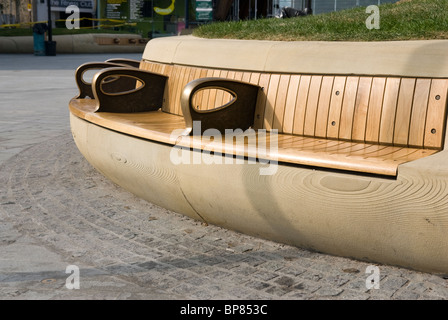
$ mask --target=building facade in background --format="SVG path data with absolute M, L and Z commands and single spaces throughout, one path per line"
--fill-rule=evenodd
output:
M 0 0 L 0 25 L 17 24 L 23 24 L 47 20 L 47 1 L 50 1 L 53 27 L 65 27 L 64 21 L 69 15 L 64 10 L 70 5 L 75 5 L 80 9 L 81 27 L 90 28 L 128 28 L 127 30 L 140 33 L 144 38 L 151 38 L 181 34 L 185 28 L 193 27 L 198 24 L 205 23 L 215 20 L 232 20 L 268 18 L 278 16 L 282 7 L 290 7 L 301 10 L 305 8 L 307 0 Z M 359 6 L 377 5 L 396 2 L 399 0 L 312 0 L 311 7 L 313 14 L 318 14 L 347 9 Z

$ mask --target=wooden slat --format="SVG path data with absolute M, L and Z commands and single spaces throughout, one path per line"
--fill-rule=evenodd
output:
M 157 64 L 155 63 L 154 63 L 150 62 L 152 63 L 147 63 L 146 66 L 147 66 L 146 69 L 148 71 L 153 72 Z
M 254 73 L 251 73 L 251 76 L 249 80 L 249 83 L 256 85 L 259 85 L 259 81 L 260 77 L 261 74 L 256 72 L 252 72 Z
M 319 98 L 320 90 L 321 90 L 322 80 L 323 76 L 312 76 L 309 91 L 305 114 L 304 131 L 303 135 L 310 136 L 314 136 L 315 132 L 316 118 Z
M 328 120 L 330 104 L 334 78 L 333 76 L 323 76 L 322 83 L 319 98 L 318 107 L 316 115 L 315 133 L 313 134 L 317 137 L 321 137 L 325 138 L 327 135 Z
M 346 154 L 350 154 L 351 151 L 356 151 L 361 149 L 364 148 L 365 144 L 351 142 L 338 140 L 341 143 L 333 147 L 328 149 L 327 152 L 337 154 L 345 153 Z
M 348 77 L 346 83 L 344 96 L 342 106 L 341 116 L 340 121 L 339 134 L 338 138 L 342 139 L 351 140 L 352 129 L 354 113 L 357 92 L 359 77 Z
M 182 70 L 179 79 L 179 85 L 177 89 L 176 98 L 174 102 L 175 106 L 175 114 L 180 115 L 182 114 L 182 112 L 180 104 L 180 99 L 183 89 L 188 81 L 189 76 L 191 68 L 189 67 L 182 67 Z
M 336 140 L 319 139 L 314 145 L 310 145 L 309 147 L 311 151 L 316 152 L 327 152 L 327 150 L 333 147 L 338 145 L 341 142 Z
M 161 64 L 160 72 L 161 74 L 165 74 L 165 72 L 166 68 L 170 65 L 165 64 Z
M 283 132 L 292 134 L 293 130 L 294 116 L 295 112 L 297 96 L 299 88 L 300 80 L 300 75 L 292 75 L 290 78 L 289 87 L 286 99 L 285 106 L 283 125 Z
M 403 163 L 419 159 L 428 156 L 437 152 L 437 150 L 425 149 L 417 148 L 415 149 L 411 148 L 407 148 L 409 152 L 407 154 L 403 155 L 392 155 L 391 158 L 394 161 L 399 161 Z
M 297 98 L 295 111 L 294 116 L 293 130 L 293 134 L 297 134 L 299 135 L 303 134 L 304 130 L 305 117 L 307 105 L 309 90 L 311 82 L 311 76 L 305 75 L 301 77 Z
M 187 70 L 187 67 L 181 66 L 179 72 L 176 78 L 176 90 L 174 94 L 174 100 L 172 101 L 173 107 L 172 106 L 173 112 L 174 114 L 179 115 L 180 103 L 180 98 L 183 86 L 184 78 L 186 74 Z
M 382 77 L 375 77 L 372 82 L 372 85 L 369 102 L 369 108 L 367 118 L 366 133 L 365 142 L 378 143 L 379 139 L 379 134 L 381 118 L 386 78 Z
M 425 128 L 429 94 L 431 83 L 431 79 L 417 79 L 416 84 L 414 97 L 412 114 L 411 118 L 409 134 L 409 140 L 408 145 L 414 147 L 423 147 Z
M 251 77 L 251 72 L 244 72 L 242 76 L 241 81 L 245 82 L 249 82 Z
M 243 72 L 238 71 L 236 72 L 235 73 L 234 79 L 240 81 L 242 81 L 243 73 Z
M 372 77 L 361 77 L 359 80 L 354 112 L 352 132 L 352 141 L 360 141 L 364 142 L 365 140 L 367 119 L 369 101 L 372 82 Z
M 352 157 L 356 157 L 360 159 L 361 160 L 369 155 L 374 153 L 387 147 L 388 146 L 371 144 L 359 143 L 364 147 L 357 150 L 350 150 L 349 155 Z
M 266 98 L 269 87 L 270 79 L 271 75 L 265 73 L 260 75 L 259 81 L 258 85 L 263 89 L 260 91 L 256 108 L 255 115 L 254 127 L 255 129 L 259 129 L 263 128 L 265 110 L 266 106 Z
M 217 93 L 217 89 L 207 89 L 209 92 L 209 96 L 206 108 L 207 109 L 209 110 L 214 108 L 215 106 L 215 102 Z M 213 71 L 212 77 L 218 77 L 219 79 L 221 72 L 221 70 L 217 69 Z
M 166 112 L 170 112 L 171 99 L 172 85 L 172 78 L 173 66 L 171 65 L 166 65 L 164 71 L 164 75 L 168 76 L 168 81 L 167 79 L 164 95 L 164 101 L 163 105 L 162 110 Z
M 396 118 L 394 132 L 394 145 L 402 145 L 407 146 L 408 144 L 409 131 L 411 118 L 412 106 L 416 79 L 408 78 L 402 78 L 397 105 Z
M 154 65 L 153 72 L 157 73 L 161 73 L 161 70 L 163 65 L 159 63 L 155 64 Z
M 194 68 L 194 74 L 193 79 L 196 79 L 200 78 L 202 68 Z M 194 107 L 197 107 L 199 104 L 199 96 L 200 95 L 196 94 L 193 96 L 192 103 Z
M 202 97 L 202 101 L 200 107 L 201 110 L 207 110 L 209 101 L 210 91 L 211 90 L 203 89 L 205 90 L 201 90 Z M 212 69 L 207 69 L 207 72 L 205 77 L 213 77 L 214 70 Z
M 375 150 L 373 150 L 364 154 L 363 156 L 367 158 L 373 158 L 371 157 L 380 158 L 386 158 L 394 153 L 399 150 L 403 150 L 403 148 L 393 147 L 395 146 L 390 146 L 376 145 L 379 147 Z
M 277 92 L 277 96 L 274 111 L 274 117 L 272 127 L 273 129 L 277 129 L 279 133 L 283 132 L 283 123 L 285 108 L 286 99 L 289 87 L 290 75 L 281 75 Z
M 270 80 L 268 89 L 267 94 L 264 117 L 263 127 L 267 130 L 271 130 L 273 121 L 275 104 L 276 101 L 278 88 L 280 79 L 280 75 L 278 74 L 272 74 Z
M 194 68 L 194 70 L 195 70 L 193 79 L 195 80 L 200 78 L 201 73 L 202 69 L 200 68 Z
M 278 147 L 281 148 L 298 148 L 302 147 L 304 141 L 307 141 L 307 138 L 302 136 L 297 136 L 291 135 L 289 136 L 293 138 L 288 140 L 282 138 L 285 135 L 279 135 L 278 138 Z
M 225 93 L 227 93 L 223 90 L 218 90 L 216 94 L 216 100 L 215 98 L 214 108 L 216 108 L 223 105 L 224 92 Z M 220 77 L 223 78 L 227 78 L 228 71 L 226 70 L 221 70 Z
M 327 132 L 327 137 L 332 138 L 338 138 L 339 132 L 341 114 L 343 98 L 344 97 L 345 85 L 347 77 L 337 76 L 339 77 L 335 77 L 333 87 L 330 104 L 329 110 Z
M 184 89 L 185 85 L 194 80 L 197 72 L 197 68 L 193 67 L 189 67 L 188 78 L 186 74 L 185 80 L 186 79 L 182 87 L 182 91 Z M 179 97 L 179 115 L 183 115 L 183 112 L 180 103 L 180 95 Z
M 424 148 L 441 148 L 444 141 L 446 113 L 447 101 L 448 83 L 448 79 L 432 79 L 431 88 L 429 98 L 425 133 L 424 142 Z
M 201 108 L 199 107 L 203 105 L 203 100 L 204 92 L 205 91 L 201 90 L 200 91 L 196 93 L 197 98 L 197 102 L 196 102 L 195 106 Z M 199 78 L 203 78 L 207 76 L 208 70 L 209 69 L 201 68 Z
M 175 100 L 177 99 L 176 94 L 177 89 L 179 82 L 179 75 L 181 71 L 181 67 L 179 66 L 173 66 L 172 75 L 173 76 L 169 79 L 170 87 L 170 103 L 168 107 L 169 112 L 174 114 L 175 112 Z
M 384 94 L 383 108 L 381 117 L 379 139 L 379 143 L 392 144 L 393 140 L 394 129 L 396 114 L 396 109 L 401 79 L 399 78 L 388 78 L 386 81 L 385 93 Z

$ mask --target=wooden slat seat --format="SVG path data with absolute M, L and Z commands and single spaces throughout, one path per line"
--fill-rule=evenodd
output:
M 140 69 L 164 75 L 168 77 L 161 111 L 127 114 L 95 113 L 95 103 L 88 99 L 72 100 L 70 106 L 72 113 L 86 120 L 111 129 L 144 138 L 172 144 L 191 146 L 199 137 L 184 137 L 181 142 L 173 140 L 171 133 L 175 130 L 185 129 L 180 99 L 183 88 L 192 80 L 208 77 L 217 77 L 242 81 L 260 86 L 262 90 L 257 101 L 253 129 L 268 131 L 264 144 L 271 145 L 269 139 L 277 139 L 278 150 L 267 155 L 270 160 L 310 166 L 392 176 L 396 176 L 400 164 L 418 159 L 435 153 L 443 148 L 444 140 L 448 85 L 448 79 L 413 78 L 385 76 L 287 74 L 215 69 L 153 62 L 142 60 Z M 232 97 L 222 90 L 212 89 L 199 91 L 193 100 L 198 109 L 209 110 L 219 107 Z M 230 149 L 223 141 L 207 142 L 202 148 L 218 152 Z M 247 156 L 248 144 L 232 148 L 234 155 Z
M 268 134 L 254 138 L 256 146 L 265 146 L 268 153 L 264 159 L 310 166 L 392 176 L 395 176 L 399 164 L 418 159 L 434 153 L 438 150 L 417 148 L 388 146 L 365 143 L 350 142 L 301 136 L 294 136 L 286 134 L 272 135 Z M 223 154 L 230 153 L 234 155 L 247 157 L 251 155 L 247 141 L 244 145 L 230 145 L 224 138 L 211 142 L 208 138 L 185 136 L 180 140 L 177 139 L 178 135 L 173 135 L 173 131 L 177 130 L 179 134 L 185 127 L 183 117 L 160 111 L 156 111 L 136 114 L 95 113 L 95 103 L 89 99 L 72 101 L 70 109 L 73 114 L 86 120 L 107 128 L 142 138 L 185 147 L 194 148 L 199 145 L 205 150 Z M 272 150 L 270 138 L 277 138 L 277 148 Z M 245 134 L 235 134 L 236 138 Z

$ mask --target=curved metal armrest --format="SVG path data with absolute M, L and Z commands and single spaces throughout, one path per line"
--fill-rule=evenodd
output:
M 112 58 L 114 59 L 109 59 L 105 61 L 111 63 L 112 63 L 125 65 L 131 67 L 139 68 L 140 64 L 140 61 L 132 59 L 120 58 Z
M 92 87 L 94 97 L 97 101 L 97 108 L 96 112 L 107 112 L 126 113 L 150 111 L 158 110 L 162 106 L 165 87 L 168 77 L 163 75 L 158 74 L 129 67 L 115 67 L 104 69 L 94 75 Z M 130 89 L 125 88 L 118 91 L 109 91 L 108 82 L 106 81 L 110 78 L 129 78 L 138 84 Z
M 181 98 L 181 104 L 182 110 L 186 124 L 186 129 L 185 133 L 190 135 L 203 134 L 206 129 L 216 129 L 223 133 L 228 129 L 239 129 L 246 130 L 254 124 L 255 108 L 260 87 L 252 84 L 234 80 L 222 78 L 201 78 L 190 82 L 184 87 Z M 193 105 L 192 101 L 196 92 L 205 88 L 225 90 L 234 97 L 230 102 L 212 110 L 196 110 Z M 200 121 L 201 125 L 199 130 L 197 129 L 193 130 L 193 121 Z
M 75 78 L 77 85 L 79 89 L 79 94 L 75 99 L 80 99 L 88 97 L 94 98 L 92 90 L 92 83 L 86 82 L 83 78 L 84 73 L 89 70 L 96 69 L 101 69 L 113 67 L 117 67 L 124 66 L 117 63 L 107 62 L 90 62 L 81 65 L 76 69 L 75 74 Z M 115 79 L 115 81 L 110 81 L 108 86 L 115 87 L 126 87 L 129 91 L 133 87 L 135 87 L 135 81 L 129 81 L 129 79 L 125 79 L 125 81 L 119 79 Z

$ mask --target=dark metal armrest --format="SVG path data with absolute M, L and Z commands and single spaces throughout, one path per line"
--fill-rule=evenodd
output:
M 84 73 L 90 70 L 98 70 L 106 68 L 124 66 L 118 63 L 106 62 L 90 62 L 80 65 L 75 72 L 75 78 L 77 85 L 79 89 L 79 95 L 75 98 L 80 99 L 88 97 L 93 98 L 92 83 L 86 82 L 83 78 Z M 108 84 L 111 91 L 114 88 L 121 88 L 125 87 L 128 90 L 135 88 L 136 83 L 135 80 L 128 78 L 122 79 L 111 79 Z
M 190 82 L 184 87 L 181 98 L 181 105 L 186 125 L 186 130 L 183 134 L 201 134 L 208 129 L 216 129 L 225 134 L 225 129 L 240 129 L 245 130 L 252 126 L 254 122 L 255 110 L 258 94 L 260 87 L 252 84 L 239 81 L 221 78 L 201 78 Z M 224 90 L 232 95 L 233 99 L 229 102 L 217 108 L 209 110 L 196 110 L 193 105 L 192 101 L 196 92 L 204 88 Z M 198 130 L 193 130 L 193 121 L 200 121 L 201 125 L 201 132 L 195 132 Z
M 114 67 L 101 70 L 95 74 L 92 83 L 92 88 L 94 97 L 97 101 L 97 108 L 96 112 L 105 112 L 128 113 L 150 111 L 155 111 L 162 107 L 165 85 L 168 78 L 167 76 L 129 67 Z M 120 88 L 120 90 L 109 91 L 108 82 L 106 81 L 110 78 L 114 79 L 119 78 L 129 78 L 134 80 L 138 84 L 132 88 Z
M 140 64 L 140 61 L 132 59 L 120 58 L 112 58 L 114 59 L 109 59 L 105 61 L 111 63 L 112 63 L 125 65 L 130 67 L 139 68 Z

